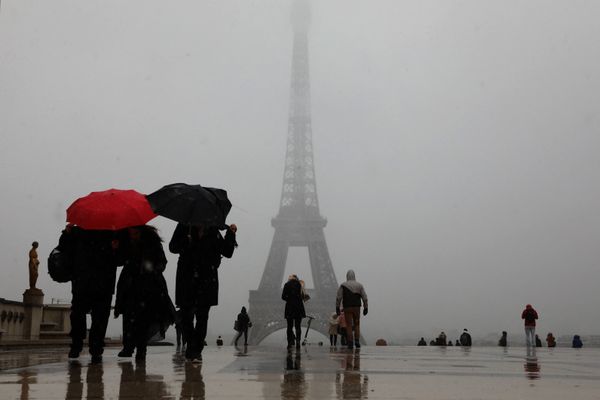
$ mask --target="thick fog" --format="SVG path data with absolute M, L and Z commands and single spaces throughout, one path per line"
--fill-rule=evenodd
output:
M 369 295 L 370 314 L 362 320 L 364 335 L 371 344 L 379 337 L 397 340 L 469 329 L 475 338 L 498 332 L 522 333 L 520 312 L 528 302 L 540 312 L 539 330 L 560 335 L 600 333 L 599 281 L 600 239 L 600 46 L 600 3 L 591 1 L 405 1 L 313 0 L 309 40 L 314 151 L 320 210 L 329 222 L 324 232 L 339 283 L 351 267 Z M 234 206 L 227 221 L 238 224 L 239 249 L 220 267 L 220 305 L 211 310 L 210 334 L 231 335 L 234 317 L 248 301 L 248 290 L 257 290 L 274 232 L 269 220 L 278 213 L 286 144 L 292 41 L 288 0 L 162 1 L 1 0 L 0 19 L 0 297 L 19 301 L 27 285 L 27 253 L 33 240 L 40 241 L 40 279 L 46 299 L 70 299 L 70 285 L 54 283 L 46 273 L 46 259 L 65 224 L 65 211 L 72 201 L 94 190 L 134 188 L 147 194 L 170 182 L 186 182 L 226 188 Z M 288 270 L 311 282 L 305 249 L 294 249 Z M 167 244 L 176 223 L 158 216 L 154 221 Z M 177 257 L 170 254 L 166 277 L 173 295 Z

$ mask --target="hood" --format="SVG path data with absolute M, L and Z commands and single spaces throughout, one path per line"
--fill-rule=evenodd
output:
M 351 269 L 347 271 L 346 277 L 347 281 L 352 281 L 356 280 L 355 276 L 355 272 Z
M 242 314 L 246 314 L 247 311 L 245 307 L 242 307 L 241 312 Z

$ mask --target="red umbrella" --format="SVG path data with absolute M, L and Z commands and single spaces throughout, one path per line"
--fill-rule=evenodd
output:
M 116 230 L 138 225 L 142 225 L 157 216 L 155 215 L 144 195 L 134 190 L 126 190 L 110 189 L 105 191 L 91 193 L 74 201 L 67 210 L 67 221 L 84 229 L 97 230 Z

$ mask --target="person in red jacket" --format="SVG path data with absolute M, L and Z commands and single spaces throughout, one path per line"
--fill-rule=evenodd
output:
M 535 333 L 536 321 L 538 318 L 538 314 L 534 308 L 529 304 L 527 304 L 525 310 L 523 310 L 521 317 L 524 321 L 524 324 L 526 336 L 526 343 L 527 347 L 531 347 L 535 346 Z

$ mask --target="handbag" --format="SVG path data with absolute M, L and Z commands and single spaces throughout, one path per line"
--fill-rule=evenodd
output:
M 236 320 L 234 322 L 234 330 L 239 332 L 240 330 L 239 322 L 240 321 Z

